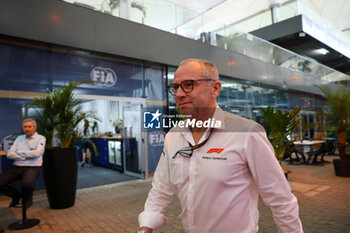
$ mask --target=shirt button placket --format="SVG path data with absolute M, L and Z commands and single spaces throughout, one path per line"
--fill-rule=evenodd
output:
M 196 173 L 194 172 L 195 166 L 195 157 L 196 152 L 194 151 L 191 158 L 190 157 L 189 174 L 188 198 L 188 220 L 189 232 L 192 233 L 193 233 L 195 229 L 194 222 L 194 192 L 193 187 L 194 187 L 193 183 L 195 180 L 194 174 Z

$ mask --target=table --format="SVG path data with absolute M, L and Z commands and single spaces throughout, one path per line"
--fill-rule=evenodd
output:
M 310 150 L 308 152 L 309 157 L 308 158 L 305 162 L 307 164 L 309 164 L 309 160 L 310 160 L 313 154 L 314 146 L 317 144 L 322 144 L 326 142 L 323 140 L 304 140 L 302 141 L 294 141 L 293 143 L 294 145 L 298 145 L 302 147 L 301 149 L 303 154 L 304 154 L 305 150 L 304 148 L 307 147 L 309 147 Z M 316 160 L 317 156 L 314 156 L 313 162 L 311 163 L 316 163 Z
M 7 153 L 3 151 L 0 150 L 0 156 L 4 156 L 8 154 Z M 3 159 L 0 159 L 0 173 L 2 173 L 2 161 L 1 160 Z

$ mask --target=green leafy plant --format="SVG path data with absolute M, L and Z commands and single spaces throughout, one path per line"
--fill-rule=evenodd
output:
M 120 130 L 121 129 L 123 128 L 123 120 L 121 120 L 121 119 L 117 117 L 111 120 L 110 121 L 113 127 L 115 127 L 115 128 Z
M 93 84 L 93 81 L 72 81 L 67 85 L 59 87 L 52 91 L 47 91 L 46 96 L 34 98 L 30 105 L 28 106 L 27 111 L 31 108 L 35 110 L 33 118 L 37 121 L 39 133 L 43 134 L 48 139 L 47 147 L 52 148 L 55 134 L 61 143 L 61 148 L 68 148 L 80 141 L 88 141 L 92 144 L 96 154 L 97 154 L 96 148 L 92 141 L 82 136 L 78 131 L 78 124 L 82 122 L 88 123 L 90 118 L 91 119 L 99 120 L 92 111 L 83 111 L 82 106 L 82 100 L 75 98 L 73 92 L 77 87 L 83 84 Z
M 296 127 L 297 127 L 300 120 L 297 116 L 301 109 L 296 105 L 291 112 L 284 112 L 278 109 L 277 110 L 270 107 L 264 109 L 260 109 L 260 113 L 262 114 L 262 123 L 265 128 L 268 138 L 272 145 L 274 149 L 276 157 L 281 165 L 283 158 L 284 153 L 289 147 L 288 136 L 292 134 Z
M 134 8 L 139 10 L 143 13 L 143 17 L 146 17 L 146 8 L 141 4 L 136 1 L 132 1 L 130 5 L 131 8 Z M 119 7 L 120 5 L 120 0 L 109 0 L 108 5 L 110 7 L 111 11 L 113 11 Z
M 143 17 L 146 17 L 146 8 L 141 4 L 135 1 L 132 1 L 131 4 L 131 8 L 134 8 L 139 10 L 143 13 Z
M 119 7 L 120 3 L 120 0 L 109 0 L 108 5 L 110 7 L 111 11 L 112 11 Z
M 332 128 L 336 132 L 338 139 L 338 145 L 339 155 L 341 160 L 347 160 L 346 149 L 347 134 L 349 134 L 350 128 L 350 90 L 345 87 L 339 85 L 337 89 L 333 89 L 328 86 L 317 86 L 322 92 L 329 105 L 324 107 L 323 111 Z
M 44 97 L 38 98 L 34 98 L 33 100 L 27 109 L 26 114 L 24 115 L 28 115 L 28 111 L 31 107 L 34 111 L 35 112 L 31 116 L 36 120 L 38 128 L 37 131 L 47 139 L 46 142 L 46 147 L 48 148 L 52 148 L 53 142 L 52 138 L 53 138 L 55 126 L 55 114 L 53 102 L 51 98 L 49 93 Z
M 299 61 L 298 64 L 298 70 L 305 73 L 311 73 L 311 71 L 312 71 L 310 67 L 311 63 L 311 61 L 307 60 L 301 60 L 303 61 Z

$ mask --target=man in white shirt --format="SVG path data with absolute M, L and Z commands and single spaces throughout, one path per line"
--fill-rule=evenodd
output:
M 37 126 L 35 121 L 32 119 L 25 119 L 23 122 L 23 130 L 25 134 L 17 137 L 9 151 L 7 153 L 7 158 L 15 160 L 14 161 L 13 167 L 0 174 L 0 192 L 8 196 L 13 198 L 9 206 L 10 207 L 14 207 L 18 204 L 20 199 L 22 198 L 22 202 L 28 209 L 32 204 L 32 197 L 35 185 L 35 180 L 40 174 L 42 163 L 42 156 L 44 152 L 46 140 L 45 137 L 36 133 Z M 21 192 L 8 185 L 17 179 L 20 179 L 22 190 Z
M 181 219 L 186 233 L 258 233 L 258 200 L 259 194 L 266 205 L 270 206 L 275 221 L 280 232 L 303 232 L 299 214 L 297 199 L 292 193 L 289 185 L 276 158 L 272 147 L 267 138 L 263 127 L 255 122 L 223 111 L 216 105 L 216 98 L 219 94 L 221 86 L 217 69 L 213 64 L 204 60 L 190 59 L 182 62 L 175 74 L 173 83 L 168 86 L 168 91 L 174 95 L 177 106 L 182 114 L 190 116 L 189 121 L 195 120 L 204 122 L 209 119 L 220 124 L 209 124 L 211 127 L 200 127 L 200 123 L 190 127 L 179 127 L 180 123 L 169 131 L 165 138 L 164 149 L 153 178 L 152 188 L 146 201 L 144 211 L 139 214 L 139 232 L 151 232 L 166 223 L 165 210 L 173 195 L 178 195 L 182 208 Z

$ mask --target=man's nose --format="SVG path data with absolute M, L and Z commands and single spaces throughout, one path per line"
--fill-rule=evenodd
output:
M 182 88 L 181 86 L 180 86 L 175 93 L 175 97 L 178 98 L 186 95 L 186 94 Z

